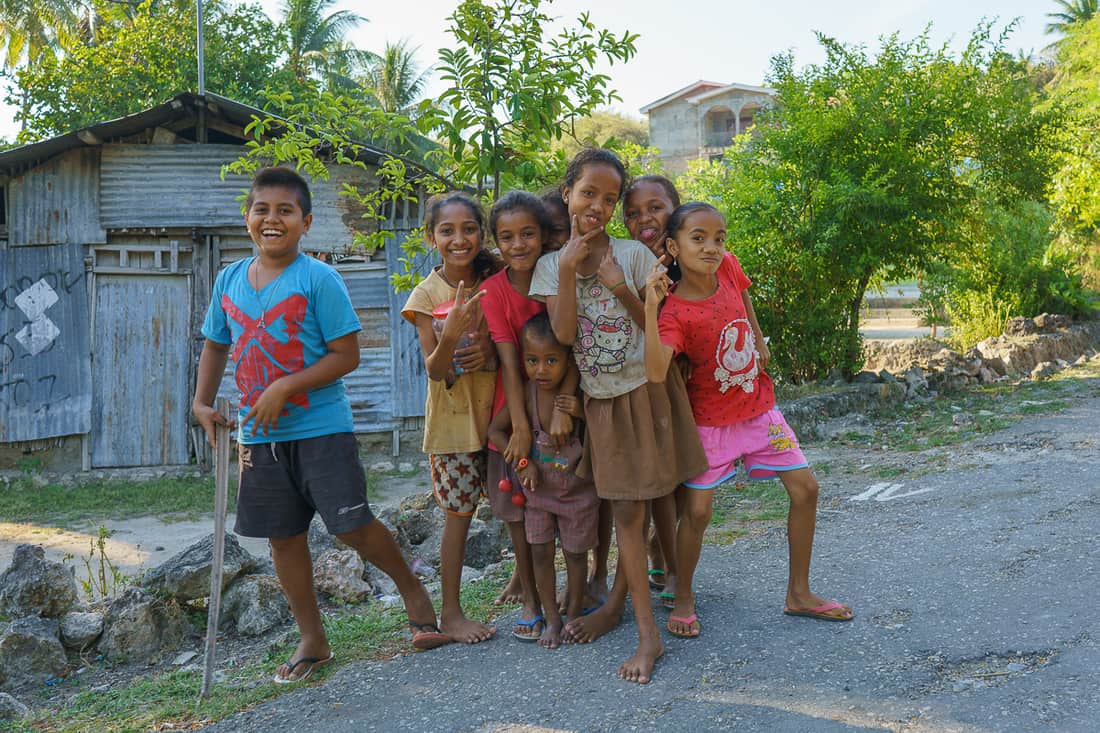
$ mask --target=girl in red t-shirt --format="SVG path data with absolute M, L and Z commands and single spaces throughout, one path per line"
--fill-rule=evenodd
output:
M 666 250 L 679 263 L 681 278 L 674 288 L 660 261 L 647 278 L 645 344 L 647 374 L 649 381 L 663 382 L 672 358 L 684 353 L 693 368 L 686 387 L 710 469 L 683 485 L 682 515 L 677 533 L 678 584 L 667 628 L 675 636 L 696 637 L 701 629 L 695 607 L 692 583 L 704 532 L 710 520 L 714 488 L 734 476 L 737 461 L 742 460 L 750 479 L 780 478 L 790 497 L 788 528 L 790 567 L 784 614 L 845 622 L 854 617 L 849 606 L 817 596 L 809 588 L 809 570 L 815 526 L 818 485 L 794 434 L 775 405 L 774 386 L 764 370 L 770 356 L 747 292 L 750 282 L 735 256 L 725 250 L 725 220 L 712 205 L 691 201 L 677 208 L 668 219 Z

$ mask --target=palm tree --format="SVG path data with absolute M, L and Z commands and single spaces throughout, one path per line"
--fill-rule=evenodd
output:
M 430 76 L 430 69 L 420 69 L 416 61 L 417 48 L 409 48 L 409 39 L 404 39 L 395 44 L 387 43 L 383 53 L 368 70 L 365 76 L 365 85 L 386 112 L 407 112 L 419 98 L 425 89 Z
M 343 40 L 346 33 L 367 20 L 347 9 L 325 14 L 337 0 L 282 0 L 283 26 L 287 29 L 289 38 L 288 65 L 298 80 L 304 82 L 311 73 L 325 78 L 330 70 L 341 73 L 369 63 L 373 56 L 359 51 Z
M 1046 27 L 1046 33 L 1051 34 L 1057 33 L 1065 36 L 1072 28 L 1076 24 L 1090 19 L 1096 15 L 1098 10 L 1098 0 L 1054 0 L 1062 8 L 1062 12 L 1054 13 L 1048 13 L 1047 17 L 1053 20 Z
M 73 0 L 0 0 L 0 33 L 4 46 L 3 65 L 11 69 L 24 62 L 33 61 L 42 53 L 56 51 L 78 27 L 78 3 Z

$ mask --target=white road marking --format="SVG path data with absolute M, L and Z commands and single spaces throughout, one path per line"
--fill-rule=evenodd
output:
M 849 498 L 849 501 L 865 501 L 873 499 L 881 502 L 913 496 L 934 490 L 930 488 L 919 489 L 902 493 L 897 493 L 903 488 L 903 484 L 899 483 L 876 483 L 869 487 L 863 492 Z

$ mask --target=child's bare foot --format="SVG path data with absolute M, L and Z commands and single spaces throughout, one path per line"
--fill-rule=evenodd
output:
M 556 649 L 562 644 L 562 624 L 559 617 L 558 623 L 547 623 L 538 642 L 539 646 L 549 649 Z
M 518 573 L 514 570 L 508 583 L 494 601 L 496 605 L 523 603 L 523 594 Z
M 302 681 L 312 675 L 313 671 L 332 660 L 331 650 L 327 642 L 323 639 L 319 642 L 308 642 L 302 639 L 291 657 L 277 668 L 273 681 L 281 683 L 289 683 Z
M 589 580 L 587 591 L 593 600 L 599 603 L 603 603 L 608 596 L 609 592 L 606 575 L 594 576 Z
M 472 644 L 489 640 L 496 632 L 496 628 L 472 620 L 459 613 L 453 616 L 441 616 L 440 623 L 440 628 L 443 633 L 458 642 Z
M 570 619 L 563 629 L 563 640 L 567 643 L 590 643 L 617 627 L 621 620 L 622 610 L 610 608 L 609 604 L 605 604 L 588 615 L 583 615 Z
M 513 625 L 513 636 L 523 641 L 533 641 L 539 638 L 545 629 L 545 621 L 540 608 L 533 604 L 524 604 L 520 617 Z
M 675 603 L 677 583 L 677 576 L 673 574 L 666 574 L 666 582 L 664 587 L 659 594 L 659 598 L 662 606 L 667 609 L 672 609 Z
M 701 625 L 696 614 L 693 595 L 686 599 L 677 598 L 666 625 L 667 630 L 675 636 L 686 638 L 694 638 L 700 635 Z
M 854 616 L 852 609 L 845 604 L 827 599 L 811 592 L 799 594 L 788 592 L 784 609 L 785 614 L 795 616 L 802 616 L 830 621 L 850 621 Z
M 650 681 L 653 669 L 657 661 L 664 653 L 663 645 L 658 637 L 641 641 L 635 653 L 620 666 L 618 674 L 621 679 L 642 684 L 646 684 Z

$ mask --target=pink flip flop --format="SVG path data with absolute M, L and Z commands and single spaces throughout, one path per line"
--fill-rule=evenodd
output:
M 690 616 L 682 617 L 670 614 L 666 625 L 666 629 L 675 636 L 682 638 L 697 638 L 701 632 L 701 623 L 699 632 L 693 633 L 684 633 L 673 630 L 670 623 L 675 622 L 689 627 L 693 624 L 698 622 L 698 615 L 693 613 Z
M 831 615 L 830 612 L 847 608 L 845 605 L 836 601 L 831 601 L 815 608 L 805 609 L 792 609 L 788 607 L 784 607 L 783 613 L 790 616 L 795 616 L 811 618 L 819 620 L 838 622 L 845 622 L 850 621 L 854 618 L 854 614 L 849 616 L 841 616 Z

